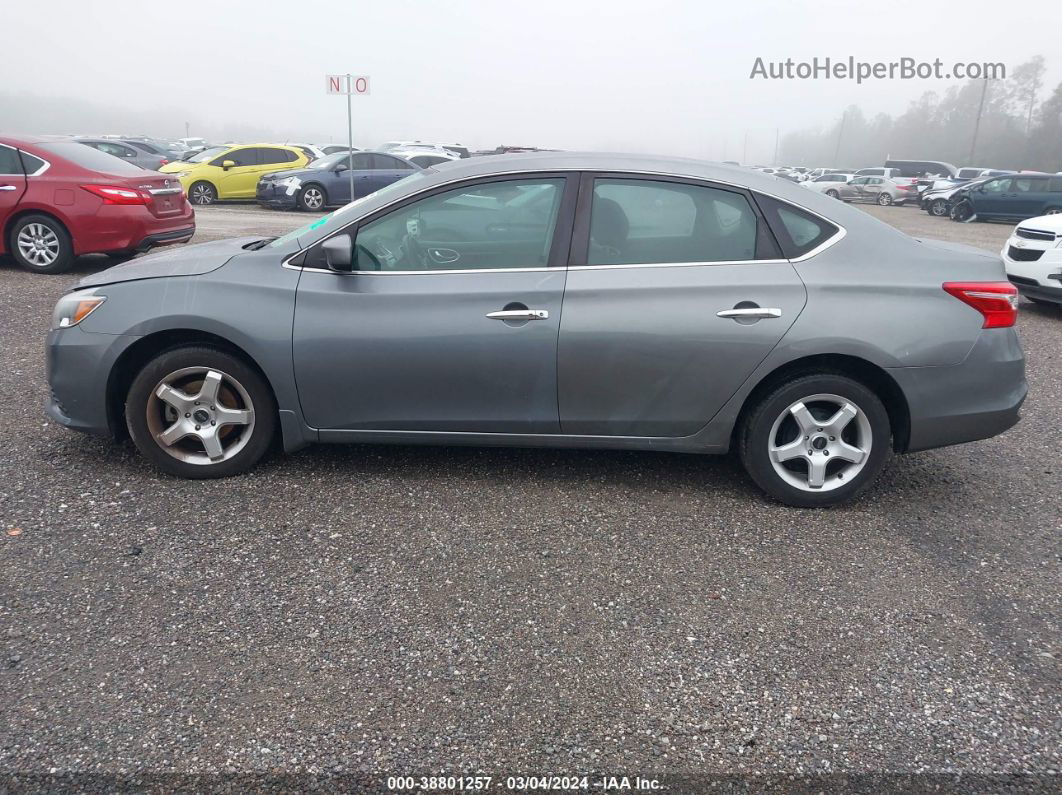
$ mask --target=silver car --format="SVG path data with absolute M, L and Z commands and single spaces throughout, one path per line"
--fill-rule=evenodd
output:
M 78 142 L 119 158 L 147 170 L 154 171 L 169 162 L 169 158 L 161 153 L 149 151 L 128 141 L 111 139 L 76 138 Z
M 894 205 L 901 205 L 908 201 L 918 201 L 917 187 L 913 181 L 902 181 L 888 177 L 876 176 L 856 176 L 847 182 L 837 187 L 837 194 L 843 201 L 855 201 L 872 202 L 883 206 Z
M 600 154 L 543 153 L 469 159 L 418 172 L 280 238 L 220 240 L 142 258 L 88 277 L 58 302 L 48 338 L 49 416 L 70 429 L 129 436 L 145 457 L 167 472 L 197 479 L 246 472 L 279 440 L 287 452 L 315 442 L 547 446 L 738 454 L 756 484 L 790 506 L 825 506 L 853 498 L 869 486 L 892 455 L 991 437 L 1014 425 L 1026 393 L 1023 356 L 1015 328 L 1017 298 L 997 256 L 964 247 L 915 239 L 833 199 L 746 169 L 685 160 Z

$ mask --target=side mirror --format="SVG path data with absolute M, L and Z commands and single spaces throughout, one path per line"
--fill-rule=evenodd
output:
M 222 164 L 223 170 L 228 170 L 236 166 L 235 161 L 231 160 L 225 160 Z
M 346 163 L 342 163 L 337 164 L 334 168 L 335 173 L 340 173 L 345 171 L 349 169 L 349 167 Z
M 340 272 L 351 272 L 353 268 L 353 243 L 349 234 L 343 234 L 327 239 L 321 246 L 327 264 L 330 269 Z

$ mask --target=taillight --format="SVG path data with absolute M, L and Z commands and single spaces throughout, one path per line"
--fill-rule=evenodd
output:
M 981 313 L 984 319 L 982 328 L 1004 328 L 1013 326 L 1017 320 L 1018 290 L 1008 282 L 947 282 L 942 285 L 944 290 Z
M 152 196 L 147 192 L 135 189 L 117 186 L 89 184 L 80 186 L 85 190 L 103 199 L 105 204 L 118 205 L 148 205 L 152 200 Z
M 160 163 L 160 167 L 166 165 L 170 162 L 167 158 L 162 158 Z

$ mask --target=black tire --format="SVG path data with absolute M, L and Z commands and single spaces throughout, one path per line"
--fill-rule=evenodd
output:
M 949 212 L 948 202 L 943 199 L 935 199 L 930 204 L 928 210 L 930 215 L 937 217 L 944 217 L 948 216 Z
M 188 191 L 188 196 L 189 202 L 196 206 L 208 206 L 214 204 L 218 199 L 218 195 L 217 190 L 213 184 L 206 181 L 201 180 L 192 184 Z
M 1058 207 L 1051 207 L 1044 210 L 1044 215 L 1049 215 L 1058 214 L 1062 213 L 1062 208 Z
M 271 389 L 257 370 L 237 356 L 209 346 L 196 345 L 168 350 L 149 361 L 134 379 L 127 396 L 125 411 L 127 425 L 131 438 L 141 453 L 159 469 L 184 478 L 199 479 L 225 477 L 242 473 L 252 468 L 270 448 L 276 432 L 276 403 Z M 241 399 L 231 384 L 241 387 L 248 397 L 253 416 L 252 425 L 231 425 L 229 449 L 235 451 L 232 456 L 216 462 L 195 463 L 175 458 L 161 441 L 156 440 L 149 414 L 169 408 L 155 397 L 156 388 L 171 375 L 189 369 L 207 369 L 221 373 L 227 380 L 223 382 L 217 404 L 249 402 Z M 171 450 L 205 458 L 205 447 L 189 437 L 170 446 Z M 160 428 L 173 421 L 157 415 Z M 220 437 L 227 430 L 223 421 L 216 431 Z M 248 427 L 250 435 L 245 441 L 242 436 Z M 238 405 L 229 408 L 242 408 Z
M 74 266 L 75 258 L 72 241 L 69 234 L 61 222 L 50 216 L 42 214 L 32 214 L 21 217 L 11 228 L 8 243 L 8 250 L 19 266 L 30 272 L 45 274 L 59 274 L 70 270 Z M 20 242 L 26 243 L 31 242 L 25 238 L 32 238 L 35 245 L 39 239 L 45 248 L 39 256 L 49 258 L 49 262 L 39 258 L 36 250 L 28 256 L 20 247 Z M 35 234 L 39 229 L 42 234 Z
M 965 222 L 972 217 L 972 208 L 968 201 L 960 201 L 953 206 L 949 213 L 949 217 L 956 222 Z
M 746 411 L 739 428 L 737 443 L 738 454 L 746 470 L 755 483 L 773 499 L 794 507 L 831 507 L 854 499 L 872 484 L 891 456 L 891 428 L 887 412 L 880 399 L 864 384 L 840 373 L 823 372 L 803 375 L 774 388 Z M 853 467 L 843 461 L 827 479 L 828 490 L 809 490 L 792 485 L 776 471 L 768 449 L 778 441 L 771 438 L 777 420 L 784 423 L 788 408 L 798 401 L 806 401 L 809 397 L 823 394 L 834 395 L 852 403 L 863 415 L 870 429 L 869 451 L 861 468 L 846 482 L 841 482 Z M 799 478 L 799 463 L 794 463 L 794 476 Z
M 878 194 L 877 202 L 879 206 L 891 206 L 894 202 L 892 195 L 884 191 Z
M 835 189 L 830 189 L 826 191 L 826 195 L 832 198 L 837 199 L 841 198 L 839 192 Z
M 320 212 L 324 211 L 328 204 L 328 199 L 327 192 L 323 186 L 315 183 L 311 183 L 303 187 L 298 196 L 298 206 L 300 210 L 311 212 Z

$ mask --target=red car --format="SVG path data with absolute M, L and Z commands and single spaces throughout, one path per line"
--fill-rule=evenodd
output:
M 23 268 L 38 273 L 59 273 L 70 269 L 78 255 L 90 253 L 129 255 L 163 244 L 187 242 L 195 232 L 194 212 L 176 178 L 141 168 L 73 140 L 58 138 L 0 136 L 0 254 L 10 253 Z

